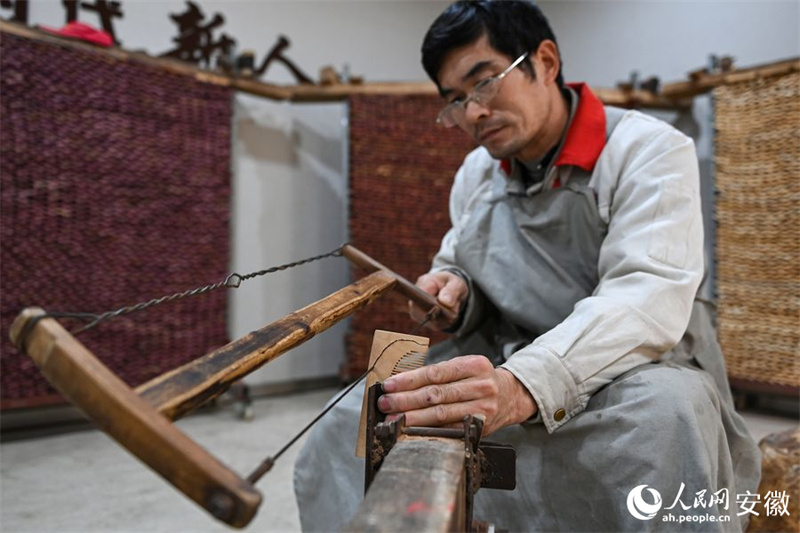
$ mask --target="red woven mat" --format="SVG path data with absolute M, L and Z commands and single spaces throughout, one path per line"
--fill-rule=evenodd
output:
M 14 348 L 8 339 L 9 326 L 22 307 L 34 305 L 53 311 L 104 311 L 221 280 L 228 269 L 229 238 L 231 90 L 132 63 L 112 62 L 98 54 L 57 47 L 3 34 L 0 40 L 0 240 L 0 289 L 2 296 L 0 379 L 3 409 L 59 401 L 34 364 Z M 136 385 L 227 342 L 226 325 L 226 294 L 222 291 L 167 304 L 103 324 L 77 337 L 130 385 Z
M 448 209 L 449 193 L 455 174 L 466 155 L 474 146 L 469 138 L 460 131 L 443 129 L 434 124 L 443 102 L 436 96 L 353 96 L 350 101 L 350 241 L 357 247 L 413 282 L 428 270 L 442 238 L 450 226 Z M 344 379 L 356 378 L 366 368 L 374 330 L 381 329 L 402 332 L 410 331 L 415 325 L 408 317 L 406 300 L 393 292 L 354 316 L 347 340 L 348 361 L 343 370 Z M 423 330 L 419 335 L 430 335 L 430 330 Z M 435 335 L 432 340 L 441 340 L 443 335 Z

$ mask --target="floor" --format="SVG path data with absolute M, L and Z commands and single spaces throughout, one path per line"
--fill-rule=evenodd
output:
M 0 531 L 9 533 L 92 532 L 221 532 L 232 530 L 215 520 L 136 460 L 102 433 L 95 430 L 83 430 L 65 434 L 8 442 L 0 444 Z M 325 389 L 312 392 L 259 399 L 254 404 L 254 419 L 246 422 L 238 417 L 235 405 L 224 405 L 177 422 L 182 430 L 238 472 L 246 475 L 267 456 L 272 454 L 318 413 L 336 390 Z M 265 495 L 259 513 L 246 530 L 262 532 L 278 531 L 282 532 L 299 531 L 299 520 L 292 490 L 292 467 L 300 446 L 298 442 L 256 486 Z M 797 418 L 759 412 L 746 412 L 745 419 L 759 441 L 764 435 L 798 426 Z
M 61 435 L 3 443 L 0 448 L 0 531 L 19 533 L 78 532 L 82 533 L 103 532 L 231 532 L 230 528 L 211 517 L 101 432 L 94 430 L 84 430 Z M 249 421 L 241 420 L 234 404 L 203 412 L 177 422 L 179 428 L 234 470 L 246 476 L 268 456 L 272 455 L 322 409 L 335 390 L 325 389 L 314 392 L 260 399 L 253 404 L 254 418 Z M 248 531 L 269 532 L 300 531 L 292 484 L 293 463 L 301 445 L 301 440 L 280 458 L 271 472 L 265 475 L 256 485 L 264 496 L 259 512 L 248 527 Z

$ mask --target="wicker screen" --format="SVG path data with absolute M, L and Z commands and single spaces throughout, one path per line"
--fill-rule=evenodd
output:
M 1 233 L 0 280 L 2 295 L 2 354 L 0 364 L 3 409 L 60 401 L 30 360 L 17 352 L 8 339 L 9 325 L 23 307 L 36 305 L 51 311 L 105 311 L 223 279 L 228 268 L 231 90 L 132 63 L 112 61 L 100 54 L 50 45 L 2 34 L 0 45 L 0 119 Z M 163 305 L 105 323 L 77 337 L 130 385 L 136 385 L 226 342 L 226 294 L 219 292 Z M 63 322 L 69 328 L 80 323 Z
M 714 91 L 716 106 L 716 181 L 717 255 L 720 339 L 727 361 L 729 374 L 733 382 L 741 380 L 786 388 L 800 387 L 800 208 L 800 72 L 787 75 L 758 79 L 721 86 Z
M 441 107 L 440 98 L 433 96 L 380 96 L 354 96 L 350 102 L 350 240 L 354 245 L 413 282 L 421 274 L 427 272 L 442 238 L 450 226 L 448 208 L 449 192 L 454 176 L 465 156 L 474 146 L 462 132 L 436 127 L 435 119 Z M 393 292 L 354 316 L 347 342 L 348 362 L 343 371 L 345 379 L 358 376 L 367 365 L 374 329 L 408 332 L 415 325 L 408 317 L 406 300 Z M 430 330 L 423 330 L 419 335 L 430 335 Z M 441 339 L 440 335 L 431 337 L 433 341 Z

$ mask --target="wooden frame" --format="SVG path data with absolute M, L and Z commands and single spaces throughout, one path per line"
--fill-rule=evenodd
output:
M 54 319 L 38 308 L 24 309 L 13 323 L 10 334 L 13 343 L 31 357 L 51 384 L 121 445 L 216 518 L 234 527 L 243 527 L 251 521 L 263 498 L 253 485 L 223 464 L 178 429 L 172 422 L 224 392 L 236 381 L 294 347 L 306 341 L 362 308 L 393 288 L 402 287 L 402 292 L 417 303 L 436 312 L 438 305 L 436 300 L 353 247 L 345 244 L 342 255 L 359 258 L 360 264 L 373 272 L 365 277 L 314 303 L 223 347 L 132 389 Z

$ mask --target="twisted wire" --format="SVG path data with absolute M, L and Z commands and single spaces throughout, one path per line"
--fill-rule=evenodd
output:
M 177 293 L 156 298 L 114 310 L 101 313 L 77 313 L 61 312 L 55 313 L 61 318 L 75 318 L 90 321 L 86 325 L 73 331 L 74 335 L 92 328 L 101 323 L 114 318 L 150 308 L 154 306 L 184 298 L 198 295 L 213 291 L 223 287 L 232 288 L 238 288 L 242 282 L 257 277 L 285 270 L 330 257 L 341 257 L 343 245 L 330 252 L 258 271 L 243 275 L 234 272 L 227 276 L 224 280 L 211 284 Z

